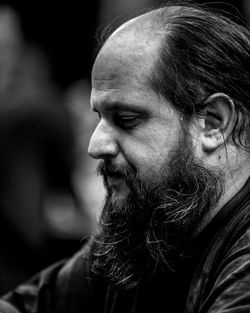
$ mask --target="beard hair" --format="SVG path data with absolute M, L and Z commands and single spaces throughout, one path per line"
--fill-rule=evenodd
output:
M 177 148 L 169 154 L 168 161 L 161 169 L 158 179 L 143 179 L 139 177 L 135 169 L 128 165 L 119 168 L 108 161 L 100 161 L 98 172 L 103 176 L 107 191 L 107 198 L 99 222 L 99 227 L 90 242 L 90 262 L 92 271 L 108 279 L 118 286 L 128 289 L 135 286 L 143 279 L 151 279 L 156 275 L 170 271 L 176 271 L 179 262 L 192 256 L 191 241 L 207 213 L 215 207 L 223 192 L 224 181 L 222 173 L 212 169 L 205 168 L 194 156 L 190 137 L 182 133 Z M 112 191 L 107 182 L 107 176 L 114 176 L 124 179 L 130 191 L 126 199 L 118 202 L 112 201 Z

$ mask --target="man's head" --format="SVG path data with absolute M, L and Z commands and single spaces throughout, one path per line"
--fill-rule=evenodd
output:
M 248 176 L 247 172 L 242 170 L 242 165 L 248 165 L 247 154 L 240 144 L 247 144 L 248 108 L 250 93 L 248 86 L 250 71 L 250 36 L 244 29 L 223 17 L 190 5 L 180 6 L 171 5 L 149 12 L 125 23 L 112 34 L 104 44 L 98 55 L 93 68 L 91 103 L 92 109 L 98 112 L 100 120 L 90 141 L 89 150 L 90 155 L 102 160 L 100 171 L 103 176 L 107 189 L 107 199 L 100 222 L 100 228 L 92 245 L 94 265 L 116 281 L 130 286 L 137 283 L 144 275 L 170 268 L 174 268 L 179 258 L 186 254 L 192 238 L 244 184 Z

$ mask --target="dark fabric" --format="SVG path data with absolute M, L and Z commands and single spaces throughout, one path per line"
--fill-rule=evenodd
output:
M 250 207 L 249 182 L 217 215 L 195 240 L 193 248 L 194 252 L 193 258 L 179 265 L 179 270 L 175 273 L 164 274 L 157 276 L 150 282 L 142 281 L 136 288 L 125 291 L 119 289 L 100 277 L 93 276 L 90 271 L 86 251 L 79 251 L 70 261 L 62 261 L 50 267 L 31 280 L 5 296 L 0 304 L 0 313 L 16 312 L 14 308 L 23 313 L 81 313 L 85 312 L 102 313 L 185 313 L 227 313 L 250 312 Z M 12 312 L 9 306 L 5 308 L 7 302 L 14 306 Z

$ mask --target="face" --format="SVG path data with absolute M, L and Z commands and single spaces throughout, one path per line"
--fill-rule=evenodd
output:
M 150 48 L 137 47 L 130 50 L 125 48 L 123 44 L 123 37 L 119 41 L 104 47 L 95 63 L 92 74 L 91 108 L 99 115 L 100 120 L 91 138 L 89 146 L 89 154 L 93 157 L 99 159 L 108 160 L 118 167 L 129 165 L 134 168 L 140 177 L 145 177 L 157 180 L 161 179 L 160 169 L 168 157 L 169 153 L 177 144 L 181 127 L 179 115 L 174 109 L 165 99 L 161 98 L 149 88 L 146 81 L 147 73 L 149 73 L 154 61 L 153 54 L 156 44 L 152 43 L 154 47 Z M 124 181 L 117 178 L 108 177 L 108 183 L 113 190 L 113 194 L 114 200 L 122 199 L 127 196 L 129 191 Z M 149 50 L 142 57 L 141 50 Z M 133 40 L 129 36 L 126 41 Z
M 220 176 L 204 167 L 195 155 L 191 137 L 181 123 L 180 117 L 170 103 L 156 95 L 147 85 L 147 76 L 153 64 L 157 45 L 153 38 L 149 43 L 141 43 L 146 38 L 136 38 L 130 33 L 123 38 L 123 33 L 119 33 L 119 37 L 111 38 L 104 46 L 95 63 L 93 70 L 92 82 L 91 107 L 99 116 L 100 120 L 90 141 L 89 152 L 91 156 L 101 160 L 99 171 L 102 175 L 107 189 L 107 196 L 97 231 L 90 243 L 90 257 L 93 271 L 97 271 L 114 282 L 128 288 L 136 285 L 141 280 L 175 268 L 180 258 L 186 258 L 186 251 L 191 251 L 189 243 L 193 235 L 209 210 L 217 203 L 222 191 Z
M 183 268 L 187 261 L 193 254 L 192 240 L 195 233 L 207 214 L 217 203 L 223 189 L 223 182 L 221 173 L 216 173 L 205 168 L 194 156 L 192 143 L 187 133 L 182 133 L 178 143 L 178 148 L 171 151 L 168 159 L 161 169 L 161 181 L 148 178 L 139 177 L 137 171 L 128 165 L 119 167 L 107 161 L 100 162 L 98 170 L 103 177 L 108 191 L 105 204 L 99 223 L 99 227 L 90 242 L 90 262 L 92 271 L 107 278 L 120 287 L 129 288 L 136 286 L 141 280 L 153 280 L 165 273 Z M 126 181 L 129 191 L 128 195 L 117 203 L 112 196 L 114 191 L 109 182 L 109 177 Z

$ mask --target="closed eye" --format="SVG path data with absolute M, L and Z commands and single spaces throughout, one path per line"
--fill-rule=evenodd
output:
M 113 118 L 113 122 L 119 127 L 123 129 L 127 129 L 132 128 L 138 125 L 141 119 L 141 115 L 137 113 L 125 112 L 118 112 L 114 114 Z

